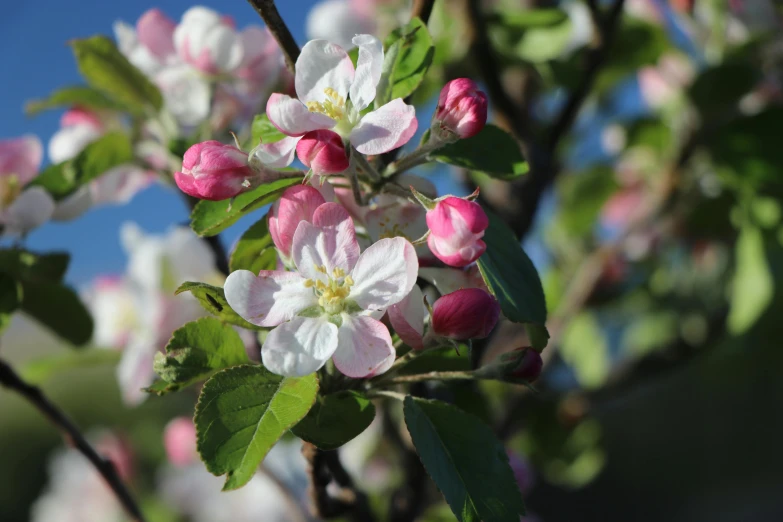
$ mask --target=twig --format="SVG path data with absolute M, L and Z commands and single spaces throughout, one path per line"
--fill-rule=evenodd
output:
M 411 18 L 419 17 L 426 25 L 428 22 L 434 6 L 435 0 L 414 0 L 411 13 Z
M 38 387 L 30 385 L 23 381 L 6 362 L 0 360 L 0 385 L 20 394 L 39 410 L 49 421 L 69 439 L 75 448 L 87 458 L 100 474 L 114 493 L 126 511 L 135 522 L 146 522 L 136 502 L 118 474 L 112 462 L 100 456 L 97 452 L 88 442 L 73 422 L 56 406 L 46 397 Z
M 463 380 L 469 380 L 477 378 L 471 371 L 453 371 L 441 372 L 433 371 L 427 373 L 398 376 L 378 382 L 375 386 L 386 386 L 398 384 L 412 383 L 430 381 L 436 380 L 440 381 Z
M 300 49 L 289 29 L 277 10 L 274 0 L 248 0 L 263 20 L 275 39 L 279 44 L 285 58 L 288 69 L 293 74 L 295 71 L 295 64 L 300 53 Z

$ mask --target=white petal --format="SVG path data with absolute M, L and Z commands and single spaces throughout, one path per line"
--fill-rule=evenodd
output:
M 412 138 L 417 128 L 417 121 L 414 107 L 406 104 L 402 99 L 398 98 L 367 114 L 361 119 L 350 135 L 350 140 L 356 149 L 363 154 L 374 155 L 384 153 L 402 146 Z
M 155 377 L 153 366 L 154 355 L 157 351 L 154 339 L 149 332 L 141 332 L 131 339 L 127 347 L 123 350 L 121 359 L 116 369 L 116 375 L 123 400 L 127 406 L 135 406 L 144 401 L 148 395 L 141 389 L 151 385 Z
M 351 316 L 347 314 L 342 314 L 343 322 L 339 329 L 339 344 L 334 356 L 335 367 L 344 375 L 355 378 L 369 377 L 383 373 L 389 369 L 395 360 L 395 353 L 389 332 L 386 326 L 378 320 L 365 316 Z
M 354 79 L 354 68 L 350 58 L 342 47 L 324 40 L 311 40 L 303 47 L 300 55 L 296 62 L 295 87 L 298 98 L 305 103 L 309 101 L 323 101 L 327 98 L 325 92 L 327 88 L 333 89 L 343 98 L 347 97 L 350 86 Z
M 55 221 L 69 221 L 79 217 L 92 207 L 94 203 L 91 192 L 88 186 L 82 186 L 75 192 L 56 203 L 56 207 L 51 218 Z
M 310 112 L 302 102 L 287 95 L 273 93 L 267 103 L 266 112 L 270 122 L 282 132 L 289 136 L 301 136 L 310 131 L 315 130 L 332 128 L 336 122 L 327 116 L 319 113 Z
M 32 187 L 24 190 L 2 214 L 0 221 L 5 225 L 4 234 L 12 236 L 22 236 L 47 222 L 53 215 L 55 208 L 54 201 L 47 191 L 40 187 Z
M 304 286 L 304 279 L 297 273 L 277 271 L 260 271 L 258 276 L 247 270 L 239 270 L 230 274 L 226 280 L 224 287 L 227 302 L 238 314 L 251 323 L 261 326 L 275 326 L 291 319 L 300 311 L 313 305 L 317 304 L 313 290 Z
M 418 285 L 414 285 L 410 292 L 403 300 L 396 304 L 391 306 L 388 311 L 390 322 L 395 331 L 405 343 L 415 349 L 423 349 L 422 341 L 424 330 L 424 322 L 427 314 L 423 299 L 423 295 Z
M 48 144 L 48 155 L 52 163 L 60 163 L 71 159 L 83 150 L 85 146 L 94 141 L 101 136 L 102 132 L 91 125 L 74 125 L 62 128 L 53 135 Z
M 160 89 L 164 99 L 165 106 L 176 119 L 179 124 L 185 126 L 194 126 L 199 124 L 209 115 L 211 99 L 210 87 L 206 81 L 197 75 L 194 69 L 186 65 L 166 68 L 156 75 L 155 82 Z
M 367 34 L 361 34 L 354 37 L 352 41 L 358 48 L 359 52 L 354 80 L 350 88 L 350 97 L 356 109 L 360 111 L 369 106 L 376 96 L 376 87 L 380 79 L 384 57 L 382 42 L 375 37 Z
M 311 318 L 297 317 L 291 321 L 280 325 L 269 333 L 263 344 L 261 353 L 263 365 L 273 373 L 289 377 L 304 376 L 320 369 L 338 347 L 338 328 L 324 318 Z
M 352 273 L 352 277 L 355 282 L 349 297 L 355 300 L 362 309 L 382 310 L 402 300 L 411 290 L 416 280 L 418 269 L 418 262 L 415 250 L 411 243 L 402 238 L 385 238 L 375 243 L 362 253 Z
M 301 220 L 294 234 L 292 245 L 292 256 L 299 272 L 308 279 L 325 279 L 325 275 L 331 275 L 335 268 L 341 268 L 347 275 L 353 269 L 359 257 L 359 246 L 357 241 L 353 222 L 345 209 L 336 203 L 324 203 L 318 207 L 313 215 L 313 224 Z M 326 274 L 317 270 L 316 267 L 324 267 Z
M 133 164 L 124 164 L 115 167 L 107 171 L 89 184 L 89 189 L 92 195 L 92 198 L 95 203 L 126 203 L 130 201 L 136 193 L 149 185 L 152 180 L 151 175 L 143 169 Z
M 356 2 L 352 0 L 322 0 L 313 5 L 308 14 L 306 22 L 306 33 L 308 39 L 326 39 L 346 49 L 351 47 L 351 40 L 354 35 L 375 32 L 376 24 L 373 18 L 374 5 L 369 5 L 370 9 L 362 9 L 363 5 L 371 2 Z
M 286 167 L 293 162 L 297 144 L 300 138 L 296 137 L 287 136 L 279 141 L 271 143 L 263 143 L 259 145 L 254 149 L 256 158 L 265 166 L 273 168 L 281 168 Z

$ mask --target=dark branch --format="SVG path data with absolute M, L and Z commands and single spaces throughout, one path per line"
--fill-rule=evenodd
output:
M 261 17 L 280 46 L 286 60 L 289 71 L 293 74 L 295 70 L 295 64 L 300 53 L 300 49 L 293 36 L 277 10 L 274 0 L 247 0 Z
M 435 0 L 414 0 L 411 14 L 411 18 L 419 17 L 426 25 L 428 22 L 434 6 Z
M 87 458 L 100 474 L 114 493 L 126 511 L 135 522 L 144 522 L 145 520 L 137 504 L 117 473 L 113 464 L 99 455 L 95 449 L 90 445 L 74 423 L 47 398 L 39 388 L 28 384 L 21 379 L 8 364 L 0 359 L 0 385 L 20 394 L 39 410 L 52 424 L 66 436 L 77 450 Z

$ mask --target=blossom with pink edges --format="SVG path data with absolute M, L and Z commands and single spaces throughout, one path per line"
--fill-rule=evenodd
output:
M 414 285 L 409 293 L 400 302 L 393 305 L 388 309 L 388 315 L 390 323 L 399 337 L 409 346 L 415 350 L 422 350 L 425 348 L 424 339 L 424 324 L 426 320 L 427 312 L 424 303 L 424 297 L 421 290 L 418 285 Z
M 147 75 L 152 76 L 166 66 L 171 65 L 179 61 L 174 44 L 174 32 L 177 24 L 157 8 L 152 8 L 142 14 L 134 27 L 122 22 L 115 22 L 114 27 L 114 32 L 118 42 L 118 48 L 130 61 L 134 65 Z
M 477 84 L 473 80 L 466 78 L 460 78 L 449 81 L 441 90 L 436 111 L 433 117 L 432 128 L 442 137 L 453 135 L 461 139 L 472 137 L 482 130 L 486 123 L 487 117 L 487 96 L 483 91 L 479 90 Z
M 4 178 L 15 177 L 15 182 L 22 186 L 28 183 L 37 176 L 43 157 L 43 148 L 41 142 L 36 136 L 30 135 L 25 135 L 21 137 L 4 140 L 0 140 L 0 178 Z
M 275 328 L 269 333 L 262 347 L 262 362 L 267 369 L 282 376 L 302 376 L 316 371 L 332 358 L 337 369 L 349 377 L 360 378 L 380 374 L 390 369 L 396 355 L 387 326 L 378 320 L 386 309 L 402 300 L 411 290 L 416 281 L 418 263 L 413 246 L 403 238 L 382 239 L 369 247 L 360 255 L 353 222 L 346 210 L 336 203 L 324 203 L 314 212 L 312 223 L 301 221 L 294 235 L 292 251 L 296 272 L 262 271 L 257 275 L 245 270 L 235 271 L 228 276 L 224 288 L 228 304 L 243 318 L 256 325 Z
M 55 208 L 54 201 L 47 191 L 40 187 L 24 187 L 37 176 L 43 154 L 43 146 L 36 136 L 27 135 L 19 138 L 0 140 L 0 225 L 2 229 L 2 235 L 22 237 L 32 230 L 46 223 L 51 217 Z
M 383 47 L 378 39 L 368 34 L 359 34 L 352 41 L 360 49 L 356 67 L 342 47 L 324 40 L 311 40 L 304 46 L 296 64 L 295 88 L 298 99 L 279 93 L 272 94 L 267 103 L 266 112 L 271 122 L 288 137 L 267 150 L 267 145 L 261 144 L 258 157 L 263 163 L 276 162 L 284 158 L 289 164 L 293 157 L 291 152 L 303 136 L 312 131 L 326 129 L 333 130 L 363 154 L 376 155 L 401 147 L 411 139 L 417 127 L 414 107 L 397 98 L 366 114 L 360 114 L 374 101 L 383 63 Z
M 239 35 L 236 31 L 231 20 L 221 16 L 216 12 L 203 6 L 195 6 L 185 12 L 173 35 L 174 43 L 178 55 L 184 62 L 206 74 L 218 74 L 232 71 L 241 65 L 243 50 Z
M 442 296 L 433 304 L 432 317 L 432 329 L 434 334 L 457 340 L 463 340 L 487 337 L 495 326 L 499 318 L 500 310 L 497 300 L 487 292 L 478 288 L 465 288 Z
M 430 232 L 428 239 L 428 245 L 433 254 L 445 264 L 456 267 L 461 267 L 471 264 L 483 254 L 486 249 L 486 244 L 481 240 L 488 225 L 489 221 L 484 211 L 478 203 L 461 198 L 451 196 L 437 201 L 434 208 L 427 212 L 426 219 Z
M 311 223 L 315 212 L 318 207 L 326 202 L 324 196 L 314 187 L 307 185 L 296 185 L 286 189 L 281 196 L 273 205 L 268 216 L 268 228 L 272 239 L 279 253 L 285 262 L 290 264 L 291 252 L 294 236 L 300 222 L 305 221 Z

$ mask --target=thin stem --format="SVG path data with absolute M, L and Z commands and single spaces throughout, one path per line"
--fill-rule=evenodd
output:
M 362 196 L 355 165 L 350 165 L 346 173 L 349 180 L 354 198 L 356 203 L 360 206 L 364 206 L 365 204 L 363 196 Z
M 262 18 L 275 39 L 279 44 L 285 58 L 288 69 L 293 74 L 295 71 L 295 65 L 300 53 L 299 47 L 290 31 L 277 10 L 274 0 L 247 0 Z
M 433 150 L 425 147 L 420 147 L 420 148 L 396 161 L 390 165 L 384 175 L 385 178 L 390 178 L 430 161 L 428 155 Z
M 434 371 L 428 373 L 399 376 L 377 382 L 373 387 L 376 387 L 381 385 L 385 386 L 399 384 L 422 382 L 436 380 L 442 381 L 459 380 L 472 380 L 478 377 L 471 371 L 460 371 L 440 372 Z
M 134 522 L 146 522 L 136 502 L 118 474 L 113 464 L 99 455 L 97 451 L 90 445 L 75 424 L 56 406 L 46 397 L 38 387 L 30 385 L 23 381 L 7 363 L 0 359 L 0 385 L 20 394 L 39 410 L 73 445 L 77 450 L 85 456 L 101 475 Z
M 372 182 L 377 182 L 381 180 L 381 175 L 377 171 L 367 160 L 367 159 L 352 146 L 351 147 L 351 156 L 359 168 L 369 177 Z
M 367 394 L 368 398 L 382 397 L 386 397 L 401 401 L 405 399 L 406 395 L 404 394 L 387 390 L 370 390 Z

